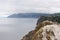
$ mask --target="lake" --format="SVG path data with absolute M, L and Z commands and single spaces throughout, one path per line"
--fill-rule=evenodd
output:
M 34 29 L 35 29 L 36 24 L 37 20 L 36 18 L 0 18 L 0 40 L 22 40 L 20 39 L 30 31 Z

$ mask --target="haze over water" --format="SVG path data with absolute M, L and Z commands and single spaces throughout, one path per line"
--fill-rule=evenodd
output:
M 0 18 L 0 40 L 19 40 L 30 31 L 34 29 L 36 25 L 37 19 L 27 18 Z

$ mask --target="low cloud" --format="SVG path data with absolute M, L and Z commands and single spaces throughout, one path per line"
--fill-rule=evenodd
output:
M 46 13 L 47 12 L 52 13 L 56 12 L 60 12 L 59 9 L 60 11 L 60 0 L 0 0 L 0 14 L 5 15 L 9 15 L 16 12 L 45 12 Z

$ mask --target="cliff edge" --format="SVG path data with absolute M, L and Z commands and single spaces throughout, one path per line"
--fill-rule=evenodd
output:
M 59 32 L 60 28 L 60 23 L 59 19 L 60 21 L 60 16 L 43 16 L 39 18 L 37 22 L 36 28 L 28 33 L 28 34 L 24 36 L 21 40 L 60 40 L 60 30 Z

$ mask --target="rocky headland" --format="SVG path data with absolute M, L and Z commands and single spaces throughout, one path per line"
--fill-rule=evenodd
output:
M 60 40 L 60 16 L 43 16 L 39 18 L 37 22 L 36 27 L 35 29 L 31 31 L 20 40 Z

